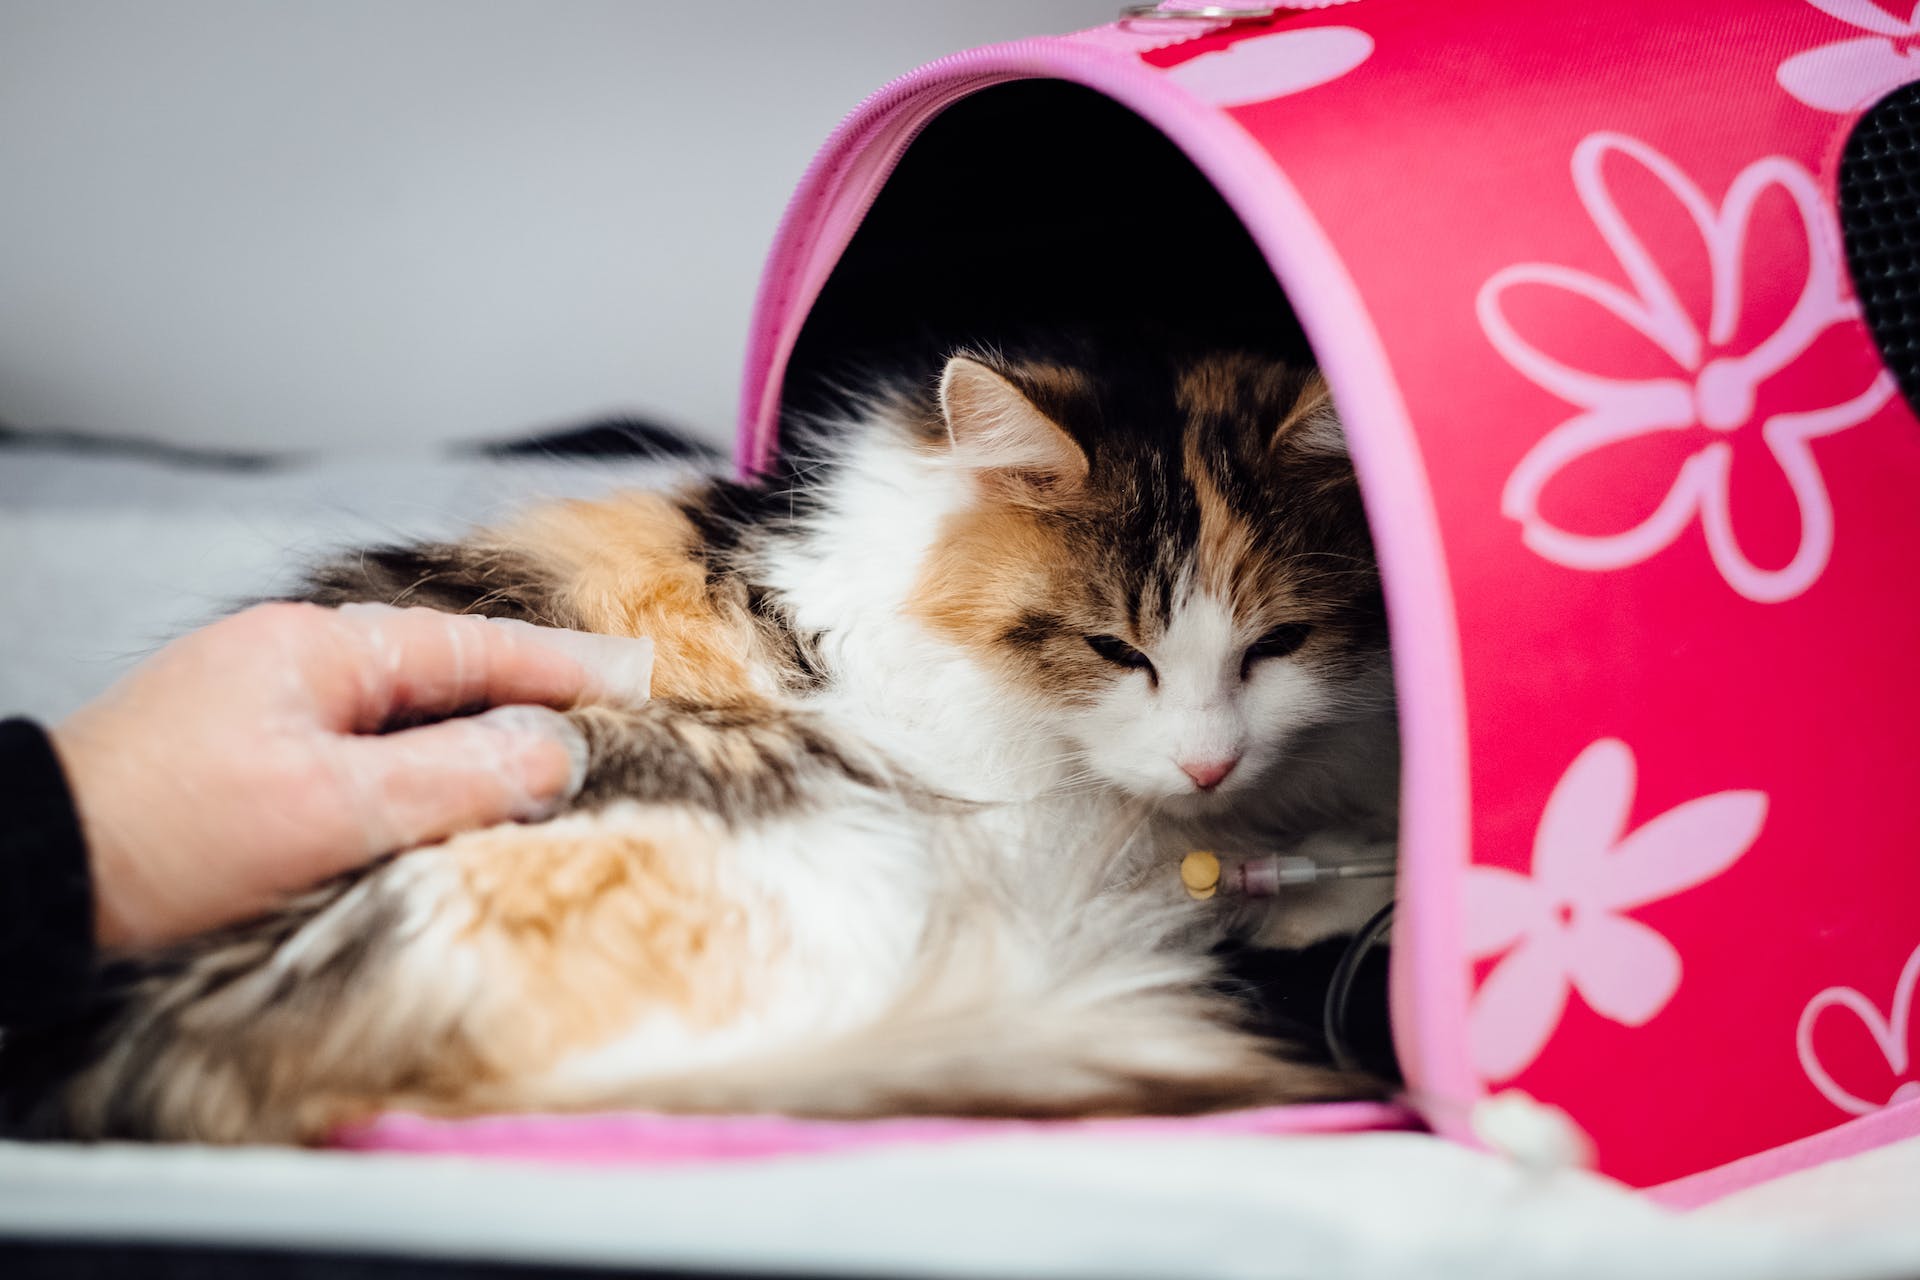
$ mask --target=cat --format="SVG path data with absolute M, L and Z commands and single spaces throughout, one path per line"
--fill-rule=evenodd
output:
M 591 745 L 587 782 L 569 814 L 464 834 L 322 887 L 271 916 L 129 963 L 82 1025 L 12 1036 L 0 1057 L 0 1089 L 18 1131 L 79 1137 L 307 1142 L 386 1108 L 442 1114 L 632 1108 L 857 1116 L 914 1112 L 1034 1117 L 1194 1110 L 1370 1094 L 1378 1085 L 1290 1056 L 1249 1028 L 1212 952 L 1226 938 L 1295 945 L 1355 923 L 1387 890 L 1343 888 L 1278 912 L 1182 894 L 1175 869 L 1183 852 L 1315 841 L 1322 857 L 1373 853 L 1392 840 L 1397 757 L 1384 610 L 1356 482 L 1327 386 L 1317 371 L 1250 354 L 1074 340 L 1028 351 L 962 350 L 922 375 L 884 379 L 796 443 L 773 476 L 550 505 L 457 542 L 371 549 L 318 570 L 302 595 L 315 604 L 377 601 L 654 638 L 659 656 L 650 702 L 571 711 Z

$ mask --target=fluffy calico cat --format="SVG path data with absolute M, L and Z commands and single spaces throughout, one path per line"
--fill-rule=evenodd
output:
M 313 601 L 380 600 L 656 638 L 654 700 L 638 708 L 573 711 L 592 745 L 588 780 L 573 812 L 537 825 L 493 827 L 399 856 L 248 925 L 136 961 L 89 1024 L 8 1043 L 14 1116 L 39 1133 L 228 1141 L 310 1141 L 381 1108 L 455 1113 L 633 1107 L 853 1116 L 905 1112 L 1036 1116 L 1178 1111 L 1368 1093 L 1367 1083 L 1283 1058 L 1246 1027 L 1209 951 L 1235 933 L 1297 943 L 1353 920 L 1365 902 L 1294 900 L 1277 914 L 1183 896 L 1173 868 L 1190 847 L 1273 849 L 1311 836 L 1326 857 L 1392 838 L 1396 756 L 1381 596 L 1355 482 L 1325 385 L 1315 373 L 1232 352 L 1189 358 L 1109 348 L 1027 356 L 969 353 L 871 395 L 762 485 L 722 482 L 548 507 L 458 543 L 371 550 L 317 575 Z

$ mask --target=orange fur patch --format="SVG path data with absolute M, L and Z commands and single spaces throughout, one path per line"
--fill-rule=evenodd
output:
M 502 1079 L 546 1069 L 569 1054 L 603 1045 L 650 1011 L 671 1013 L 693 1028 L 713 1028 L 738 1015 L 750 999 L 750 968 L 765 961 L 748 943 L 748 904 L 723 893 L 714 874 L 726 855 L 726 835 L 717 820 L 681 811 L 648 809 L 634 815 L 524 827 L 497 827 L 457 839 L 444 849 L 463 881 L 462 902 L 470 905 L 469 942 L 479 947 L 491 976 L 484 1026 L 468 1024 L 469 1042 L 485 1048 L 493 1074 Z M 758 909 L 755 919 L 766 928 L 767 911 Z
M 1014 505 L 987 502 L 964 511 L 947 520 L 909 599 L 908 612 L 948 639 L 971 648 L 992 648 L 1021 610 L 1046 600 L 1052 593 L 1052 566 L 1062 563 L 1064 549 L 1034 513 Z
M 700 540 L 689 518 L 667 495 L 638 491 L 596 501 L 574 501 L 539 508 L 496 532 L 495 537 L 543 563 L 560 581 L 559 593 L 580 628 L 617 635 L 654 637 L 658 655 L 653 690 L 656 696 L 720 705 L 755 700 L 771 692 L 756 651 L 756 627 L 736 584 L 714 585 L 699 550 Z
M 1004 675 L 1067 697 L 1099 686 L 1103 673 L 1100 661 L 1076 642 L 1045 650 L 1014 642 L 1026 618 L 1033 615 L 1076 616 L 1084 610 L 1079 593 L 1063 577 L 1083 570 L 1062 540 L 1035 511 L 1021 503 L 987 500 L 948 519 L 907 603 L 906 612 L 941 637 L 963 647 Z
M 1196 436 L 1189 432 L 1183 444 L 1184 471 L 1194 490 L 1199 511 L 1199 529 L 1195 549 L 1195 568 L 1202 589 L 1228 603 L 1237 618 L 1255 616 L 1264 600 L 1272 595 L 1273 568 L 1260 553 L 1258 540 L 1253 530 L 1233 511 L 1201 457 Z

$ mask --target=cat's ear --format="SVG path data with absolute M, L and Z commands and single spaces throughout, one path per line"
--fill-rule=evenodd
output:
M 972 357 L 954 356 L 944 368 L 937 395 L 949 438 L 951 459 L 956 464 L 1005 482 L 1016 491 L 1035 497 L 1055 496 L 1078 487 L 1088 473 L 1088 457 L 1079 444 L 1010 380 Z
M 1276 453 L 1284 448 L 1315 455 L 1347 457 L 1348 450 L 1345 432 L 1332 399 L 1330 388 L 1323 374 L 1316 369 L 1304 383 L 1294 404 L 1275 429 L 1270 440 L 1270 449 Z

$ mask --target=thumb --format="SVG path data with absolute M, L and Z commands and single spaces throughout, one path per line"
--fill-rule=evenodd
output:
M 588 769 L 588 742 L 568 717 L 542 706 L 515 705 L 389 734 L 346 738 L 337 741 L 351 813 L 365 834 L 367 856 L 374 857 L 435 841 L 463 830 L 508 821 L 534 821 L 550 816 L 579 791 Z

